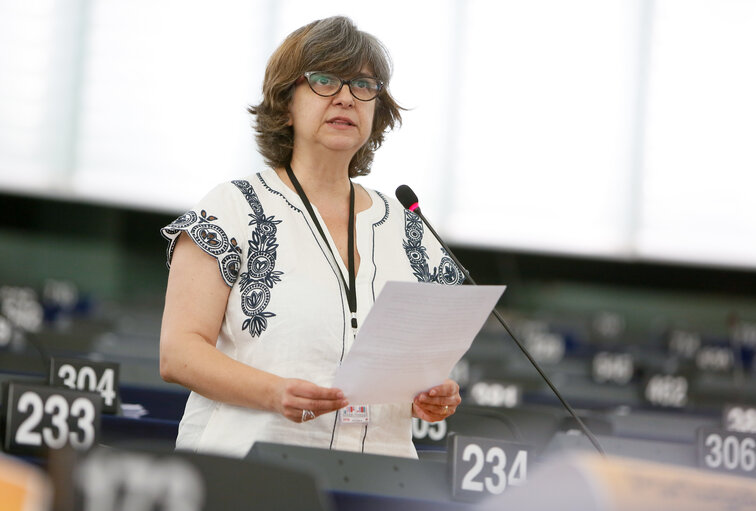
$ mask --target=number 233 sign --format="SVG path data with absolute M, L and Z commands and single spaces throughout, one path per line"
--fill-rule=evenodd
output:
M 5 417 L 6 425 L 2 448 L 7 452 L 32 455 L 42 455 L 49 449 L 56 449 L 69 445 L 77 449 L 87 449 L 93 446 L 99 438 L 102 401 L 99 395 L 40 385 L 36 385 L 8 382 L 5 391 Z

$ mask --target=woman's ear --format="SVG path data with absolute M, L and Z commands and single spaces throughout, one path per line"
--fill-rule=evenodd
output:
M 293 125 L 292 115 L 291 110 L 291 102 L 290 100 L 287 110 L 287 117 L 286 126 L 292 127 Z

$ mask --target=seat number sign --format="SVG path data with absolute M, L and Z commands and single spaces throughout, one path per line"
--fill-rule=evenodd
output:
M 698 433 L 698 457 L 700 466 L 707 469 L 752 477 L 756 477 L 756 434 L 750 433 L 743 433 L 712 428 L 701 428 Z
M 440 442 L 445 439 L 447 433 L 448 427 L 446 420 L 438 421 L 440 422 L 430 423 L 421 419 L 413 417 L 412 420 L 412 428 L 413 440 L 428 443 Z
M 73 359 L 51 358 L 48 380 L 51 386 L 64 386 L 71 389 L 89 392 L 97 392 L 103 397 L 103 413 L 113 414 L 118 412 L 119 398 L 118 388 L 119 364 L 111 362 L 97 362 L 84 359 Z
M 662 407 L 683 408 L 688 402 L 688 396 L 689 386 L 687 378 L 682 375 L 673 375 L 655 374 L 647 380 L 644 390 L 644 397 L 650 404 Z
M 531 457 L 531 447 L 517 443 L 500 440 L 451 434 L 449 438 L 449 462 L 453 500 L 473 502 L 483 498 L 501 494 L 509 487 L 522 485 L 526 482 L 528 473 L 528 464 Z
M 470 395 L 474 404 L 484 406 L 512 408 L 520 404 L 522 392 L 520 386 L 501 382 L 491 381 L 478 381 L 470 388 Z
M 204 505 L 207 491 L 206 484 L 200 471 L 189 460 L 176 456 L 163 456 L 149 453 L 122 451 L 111 449 L 95 448 L 87 454 L 74 470 L 73 484 L 77 495 L 76 509 L 104 511 L 169 511 L 173 510 L 190 511 L 197 511 L 218 507 Z
M 57 449 L 69 445 L 76 449 L 87 450 L 96 443 L 99 437 L 102 400 L 99 395 L 41 385 L 35 385 L 10 382 L 7 388 L 5 414 L 6 427 L 2 445 L 6 452 L 24 455 L 42 455 L 49 449 Z
M 756 406 L 748 405 L 743 405 L 729 404 L 724 407 L 723 412 L 723 424 L 725 428 L 730 431 L 734 431 L 746 433 L 756 433 Z

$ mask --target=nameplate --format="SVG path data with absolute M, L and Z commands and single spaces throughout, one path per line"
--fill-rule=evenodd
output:
M 647 379 L 643 388 L 643 396 L 647 402 L 655 406 L 675 408 L 681 408 L 687 405 L 689 400 L 689 383 L 687 378 L 683 375 L 656 374 L 651 376 Z
M 756 433 L 756 406 L 752 405 L 732 404 L 726 404 L 723 409 L 722 423 L 724 428 L 729 431 L 733 431 L 745 433 Z
M 72 509 L 107 511 L 207 511 L 223 509 L 282 509 L 323 511 L 331 508 L 328 496 L 319 491 L 313 476 L 303 471 L 256 461 L 177 451 L 129 450 L 98 447 L 80 455 L 69 474 L 62 474 L 57 486 L 71 488 L 74 502 Z
M 756 477 L 756 433 L 743 433 L 712 428 L 701 428 L 698 432 L 697 446 L 699 466 L 711 470 L 752 477 Z
M 475 502 L 487 497 L 504 493 L 508 488 L 523 485 L 527 480 L 529 463 L 532 456 L 532 447 L 517 443 L 493 439 L 452 434 L 449 436 L 448 461 L 452 498 L 459 501 Z
M 448 425 L 446 419 L 436 422 L 431 423 L 421 419 L 414 417 L 412 419 L 412 431 L 413 441 L 423 444 L 434 444 L 445 440 L 448 430 Z
M 470 387 L 469 393 L 472 404 L 500 408 L 513 408 L 519 405 L 521 402 L 522 391 L 520 386 L 515 384 L 497 381 L 484 380 L 477 382 Z
M 727 346 L 701 346 L 695 354 L 695 368 L 703 372 L 724 373 L 732 371 L 734 367 L 735 359 L 735 355 L 731 347 Z
M 102 400 L 99 395 L 43 385 L 36 385 L 12 382 L 8 382 L 5 393 L 5 433 L 3 439 L 3 449 L 12 454 L 42 456 L 50 449 L 59 449 L 69 445 L 78 450 L 85 450 L 90 448 L 99 440 Z
M 104 362 L 70 358 L 51 358 L 48 374 L 48 380 L 51 386 L 61 387 L 87 392 L 96 392 L 103 398 L 102 413 L 117 414 L 120 400 L 119 391 L 119 364 L 111 362 Z
M 528 332 L 523 336 L 528 350 L 535 360 L 541 363 L 549 365 L 557 364 L 563 360 L 566 352 L 566 342 L 564 337 L 560 334 L 543 329 Z
M 691 331 L 683 330 L 673 330 L 670 334 L 668 344 L 668 352 L 682 359 L 693 359 L 702 343 L 700 334 Z
M 627 385 L 632 380 L 635 370 L 634 360 L 632 354 L 622 352 L 600 351 L 594 355 L 592 362 L 592 377 L 595 382 L 600 383 L 610 383 L 618 385 Z

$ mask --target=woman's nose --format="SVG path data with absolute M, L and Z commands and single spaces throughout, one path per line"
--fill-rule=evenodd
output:
M 347 84 L 344 84 L 341 89 L 334 97 L 334 104 L 338 104 L 342 106 L 349 107 L 353 106 L 355 100 Z

